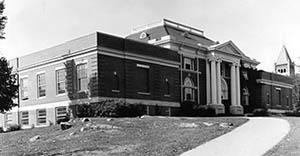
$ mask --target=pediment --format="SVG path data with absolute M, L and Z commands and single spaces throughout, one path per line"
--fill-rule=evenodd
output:
M 215 49 L 223 52 L 231 54 L 244 56 L 244 55 L 240 49 L 231 41 L 227 41 L 229 42 L 226 42 L 215 47 Z

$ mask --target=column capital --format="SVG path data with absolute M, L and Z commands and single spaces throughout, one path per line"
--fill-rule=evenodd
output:
M 216 62 L 221 63 L 222 61 L 222 59 L 221 58 L 218 58 L 217 57 Z
M 218 59 L 215 57 L 210 56 L 211 57 L 209 57 L 206 59 L 210 62 L 215 61 Z

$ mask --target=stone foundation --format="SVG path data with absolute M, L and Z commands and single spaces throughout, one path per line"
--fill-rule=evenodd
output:
M 225 108 L 223 104 L 208 104 L 208 107 L 211 108 L 215 109 L 215 113 L 218 115 L 219 114 L 225 114 Z
M 234 115 L 243 115 L 244 113 L 243 107 L 241 106 L 235 106 L 231 105 L 230 108 L 230 113 Z

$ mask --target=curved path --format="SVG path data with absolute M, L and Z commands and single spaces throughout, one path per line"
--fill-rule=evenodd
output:
M 201 156 L 199 155 L 208 156 L 259 156 L 264 154 L 282 140 L 288 133 L 290 129 L 289 123 L 285 120 L 276 118 L 260 117 L 256 117 L 254 118 L 249 118 L 250 120 L 246 123 L 230 132 L 224 135 L 210 141 L 182 154 L 181 156 Z

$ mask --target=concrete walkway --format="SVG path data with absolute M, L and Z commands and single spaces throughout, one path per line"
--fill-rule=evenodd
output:
M 277 144 L 282 139 L 287 135 L 290 129 L 290 124 L 285 120 L 276 118 L 272 118 L 264 117 L 266 118 L 258 117 L 253 118 L 249 118 L 250 120 L 246 123 L 230 132 L 224 135 L 214 139 L 193 149 L 182 154 L 181 156 L 258 156 L 262 155 Z

